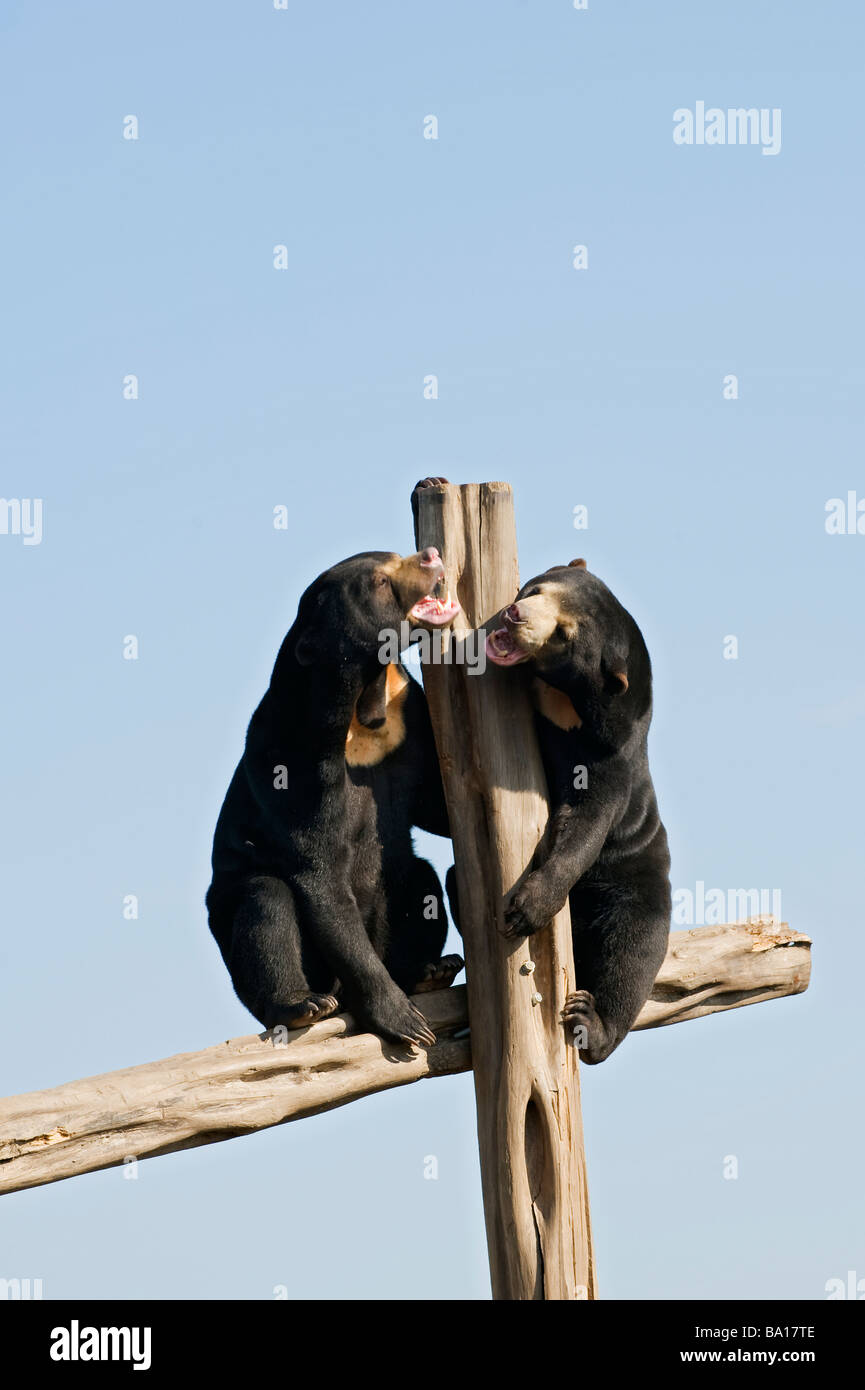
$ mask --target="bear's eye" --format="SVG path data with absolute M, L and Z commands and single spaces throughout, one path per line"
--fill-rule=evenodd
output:
M 373 582 L 376 588 L 383 588 L 391 583 L 389 576 L 383 573 L 374 574 Z

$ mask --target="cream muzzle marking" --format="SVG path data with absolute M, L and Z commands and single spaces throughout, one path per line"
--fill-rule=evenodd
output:
M 398 593 L 404 593 L 410 598 L 417 594 L 406 614 L 408 620 L 434 627 L 443 627 L 449 624 L 460 611 L 460 605 L 457 600 L 452 598 L 445 584 L 445 569 L 438 550 L 434 547 L 429 547 L 415 555 L 404 559 L 398 556 L 383 566 L 381 571 L 393 579 Z
M 543 649 L 558 628 L 563 628 L 567 641 L 574 641 L 578 632 L 578 621 L 573 617 L 563 613 L 559 596 L 560 588 L 554 585 L 546 585 L 537 593 L 517 600 L 502 611 L 503 625 L 489 634 L 486 645 L 487 656 L 498 666 L 508 666 L 529 660 Z

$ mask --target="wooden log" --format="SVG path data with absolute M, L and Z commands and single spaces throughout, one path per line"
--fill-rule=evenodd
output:
M 596 1297 L 579 1091 L 578 1055 L 561 1022 L 561 1011 L 574 982 L 569 910 L 566 906 L 548 927 L 528 940 L 508 940 L 501 931 L 505 897 L 525 873 L 548 820 L 547 792 L 524 672 L 503 672 L 490 664 L 482 675 L 445 658 L 424 667 L 424 679 L 444 783 L 452 833 L 472 1035 L 481 1174 L 493 1297 L 500 1299 L 567 1299 Z M 418 493 L 417 538 L 419 546 L 438 546 L 451 590 L 455 590 L 463 609 L 443 645 L 452 658 L 469 630 L 481 628 L 515 597 L 519 583 L 512 491 L 504 482 L 430 487 Z
M 631 1031 L 644 1030 L 803 992 L 810 982 L 810 939 L 768 914 L 735 924 L 708 926 L 670 935 L 667 953 L 649 997 Z
M 228 1041 L 210 1048 L 0 1101 L 0 1194 L 127 1162 L 235 1137 L 334 1108 L 361 1096 L 431 1076 L 467 1070 L 471 1067 L 469 1042 L 451 1038 L 454 1028 L 466 1028 L 464 989 L 449 989 L 415 998 L 438 1036 L 436 1046 L 427 1051 L 393 1047 L 371 1033 L 357 1033 L 348 1014 L 337 1015 L 302 1030 L 281 1029 Z
M 0 1193 L 16 1191 L 108 1167 L 232 1138 L 328 1110 L 373 1093 L 422 1079 L 468 1071 L 471 1067 L 470 1042 L 453 1034 L 464 1030 L 468 1017 L 465 986 L 414 998 L 439 1038 L 431 1050 L 415 1055 L 391 1049 L 374 1035 L 359 1033 L 346 1013 L 286 1035 L 263 1034 L 239 1038 L 204 1049 L 0 1101 Z M 635 1024 L 635 1030 L 661 1026 L 794 993 L 807 988 L 810 965 L 809 939 L 770 919 L 738 926 L 708 927 L 674 934 L 651 999 Z

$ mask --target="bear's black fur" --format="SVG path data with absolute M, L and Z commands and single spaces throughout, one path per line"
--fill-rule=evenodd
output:
M 583 560 L 552 568 L 523 586 L 487 639 L 487 656 L 500 667 L 529 663 L 539 738 L 552 803 L 549 823 L 528 876 L 513 893 L 505 911 L 506 929 L 510 935 L 533 934 L 570 901 L 577 991 L 568 998 L 562 1018 L 579 1040 L 581 1058 L 588 1063 L 602 1062 L 626 1036 L 649 995 L 667 948 L 671 913 L 670 856 L 648 765 L 647 737 L 652 711 L 651 665 L 639 627 L 601 580 L 587 571 Z
M 388 946 L 385 959 L 391 976 L 405 991 L 417 991 L 448 986 L 463 965 L 460 956 L 439 957 L 447 932 L 440 882 L 432 866 L 413 852 L 412 826 L 449 838 L 450 830 L 430 716 L 422 687 L 410 677 L 400 662 L 387 665 L 358 702 L 346 742 L 347 774 L 356 788 L 369 788 L 375 808 L 388 922 Z
M 435 1037 L 404 991 L 449 984 L 461 962 L 458 957 L 439 960 L 447 929 L 440 884 L 432 867 L 413 853 L 411 825 L 449 833 L 425 695 L 397 662 L 384 668 L 379 660 L 380 634 L 418 615 L 443 572 L 438 552 L 432 548 L 407 558 L 384 552 L 366 552 L 335 565 L 318 578 L 302 596 L 295 622 L 281 645 L 268 690 L 250 721 L 244 753 L 226 795 L 214 836 L 212 881 L 206 897 L 211 927 L 241 1001 L 265 1027 L 299 1027 L 347 1006 L 360 1024 L 390 1039 L 428 1045 Z

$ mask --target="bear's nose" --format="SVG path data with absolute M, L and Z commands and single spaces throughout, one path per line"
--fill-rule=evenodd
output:
M 510 622 L 515 623 L 520 621 L 520 612 L 517 604 L 513 603 L 505 610 L 503 615 L 506 620 Z
M 426 547 L 420 554 L 420 561 L 421 565 L 430 566 L 440 562 L 441 557 L 436 547 Z

